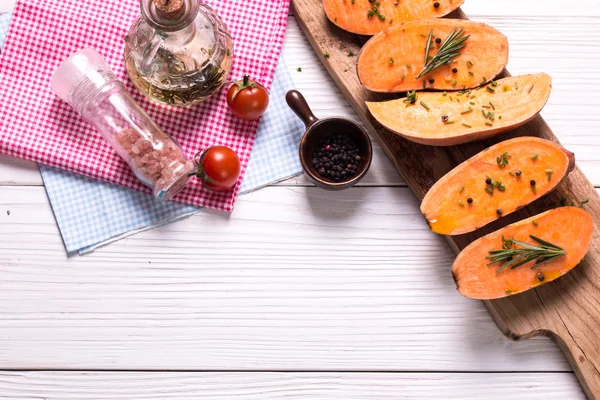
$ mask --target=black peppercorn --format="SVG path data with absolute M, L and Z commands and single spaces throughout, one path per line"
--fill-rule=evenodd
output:
M 516 176 L 521 176 L 522 172 L 520 170 L 516 170 Z
M 530 184 L 531 186 L 535 186 L 536 185 L 536 181 L 534 180 L 530 180 Z
M 500 215 L 503 213 L 502 209 L 498 208 L 496 211 L 497 214 Z
M 537 276 L 540 282 L 544 281 L 545 279 L 545 275 L 541 272 L 539 272 Z
M 435 2 L 434 5 L 435 8 L 438 8 L 440 6 L 439 2 Z
M 429 81 L 430 84 L 433 84 L 435 82 L 434 78 L 430 78 Z
M 312 163 L 317 173 L 323 177 L 331 180 L 337 182 L 344 180 L 355 175 L 362 158 L 358 154 L 358 147 L 350 138 L 343 134 L 334 134 L 322 140 L 317 148 L 312 155 Z
M 492 184 L 492 180 L 489 178 L 487 178 L 485 182 L 486 184 L 490 185 Z
M 452 71 L 453 73 L 457 73 L 458 71 L 458 69 L 457 68 L 453 68 Z
M 442 42 L 441 38 L 436 38 L 435 42 L 438 44 L 440 44 Z
M 468 203 L 471 204 L 473 203 L 473 199 L 469 197 L 467 200 Z

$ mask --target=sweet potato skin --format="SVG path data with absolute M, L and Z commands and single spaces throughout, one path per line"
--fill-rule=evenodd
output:
M 498 80 L 495 86 L 488 84 L 493 92 L 484 88 L 463 94 L 457 93 L 419 92 L 417 104 L 407 105 L 404 98 L 381 102 L 366 102 L 367 106 L 374 117 L 387 129 L 412 141 L 427 145 L 448 146 L 486 139 L 506 131 L 514 129 L 526 123 L 535 117 L 545 105 L 550 95 L 552 84 L 552 78 L 544 73 L 511 77 Z M 494 113 L 494 121 L 483 116 L 481 111 Z M 420 105 L 420 100 L 429 106 L 429 111 Z M 444 123 L 444 116 L 452 123 Z
M 588 251 L 593 234 L 593 221 L 591 215 L 583 209 L 575 207 L 560 207 L 518 222 L 478 239 L 465 248 L 457 257 L 452 267 L 452 273 L 460 293 L 469 298 L 486 300 L 500 298 L 520 293 L 552 281 L 564 275 L 578 264 Z M 566 250 L 566 255 L 547 262 L 535 269 L 531 269 L 534 261 L 514 269 L 507 268 L 499 273 L 495 273 L 501 264 L 486 265 L 489 261 L 485 257 L 489 255 L 489 250 L 502 249 L 502 236 L 533 244 L 538 244 L 529 238 L 530 234 L 550 242 Z M 542 273 L 543 281 L 537 274 Z
M 447 19 L 435 19 L 410 22 L 394 26 L 372 37 L 362 48 L 359 54 L 357 69 L 359 78 L 364 87 L 372 91 L 393 93 L 424 89 L 455 90 L 474 88 L 498 75 L 508 63 L 508 39 L 494 28 L 488 25 L 467 20 Z M 433 29 L 434 39 L 439 36 L 442 41 L 455 29 L 463 28 L 466 35 L 471 35 L 453 63 L 439 67 L 423 77 L 416 79 L 425 64 L 424 55 L 428 35 Z M 433 44 L 430 56 L 436 55 L 439 45 Z M 457 69 L 456 73 L 452 72 L 453 68 Z
M 501 217 L 509 214 L 552 191 L 574 166 L 574 155 L 548 140 L 533 137 L 518 137 L 497 144 L 479 153 L 456 167 L 439 180 L 427 193 L 421 205 L 421 210 L 433 232 L 446 235 L 456 235 L 471 232 Z M 505 152 L 509 153 L 508 165 L 501 169 L 496 158 Z M 504 187 L 504 191 L 485 182 L 489 177 L 492 182 L 501 182 Z M 531 180 L 535 181 L 535 185 L 531 185 Z M 467 202 L 470 197 L 473 203 Z
M 344 0 L 323 0 L 323 6 L 328 19 L 343 30 L 362 35 L 374 35 L 396 24 L 410 21 L 436 18 L 444 16 L 455 10 L 463 4 L 464 0 L 438 0 L 439 7 L 434 7 L 432 2 L 417 0 L 405 0 L 399 1 L 383 0 L 377 8 L 380 14 L 386 18 L 382 19 L 375 15 L 369 17 L 368 13 L 373 9 L 374 4 L 366 0 Z

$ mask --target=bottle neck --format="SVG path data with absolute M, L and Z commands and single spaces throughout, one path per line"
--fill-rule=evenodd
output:
M 181 30 L 192 23 L 198 14 L 199 6 L 198 0 L 178 0 L 182 3 L 180 10 L 173 11 L 169 12 L 170 9 L 164 7 L 166 0 L 140 0 L 141 14 L 147 24 L 156 30 L 164 32 L 173 32 Z M 169 7 L 168 1 L 166 4 Z M 174 2 L 177 0 L 170 0 Z
M 71 106 L 82 116 L 91 105 L 95 104 L 101 95 L 107 92 L 111 89 L 122 84 L 111 71 L 95 71 L 94 73 L 90 73 L 88 77 L 79 83 L 73 91 L 71 102 Z

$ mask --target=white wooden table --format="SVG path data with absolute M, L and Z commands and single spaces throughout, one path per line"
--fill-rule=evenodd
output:
M 327 399 L 581 399 L 585 398 L 568 364 L 550 340 L 540 337 L 516 344 L 503 337 L 480 302 L 464 299 L 456 292 L 449 270 L 453 257 L 442 238 L 430 233 L 414 199 L 381 151 L 376 151 L 372 169 L 360 186 L 340 193 L 322 192 L 300 177 L 240 198 L 230 218 L 207 213 L 120 241 L 84 257 L 67 258 L 37 168 L 32 164 L 0 156 L 0 399 Z M 545 1 L 533 0 L 467 0 L 463 8 L 471 18 L 492 24 L 509 36 L 512 74 L 546 71 L 555 78 L 552 96 L 543 114 L 565 146 L 576 153 L 580 167 L 600 187 L 600 51 L 600 0 Z M 283 53 L 292 76 L 318 116 L 353 114 L 317 60 L 291 15 Z M 11 10 L 14 0 L 0 0 L 0 12 Z

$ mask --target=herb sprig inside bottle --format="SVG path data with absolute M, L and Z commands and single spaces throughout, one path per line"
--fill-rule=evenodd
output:
M 452 61 L 454 57 L 460 55 L 460 50 L 466 46 L 465 41 L 469 39 L 470 35 L 465 36 L 463 27 L 458 30 L 455 27 L 452 31 L 440 46 L 438 52 L 425 63 L 424 67 L 417 77 L 417 80 L 435 69 Z M 426 61 L 429 54 L 425 54 Z M 429 49 L 427 45 L 426 52 L 428 53 Z M 432 31 L 430 31 L 430 38 L 432 34 Z

